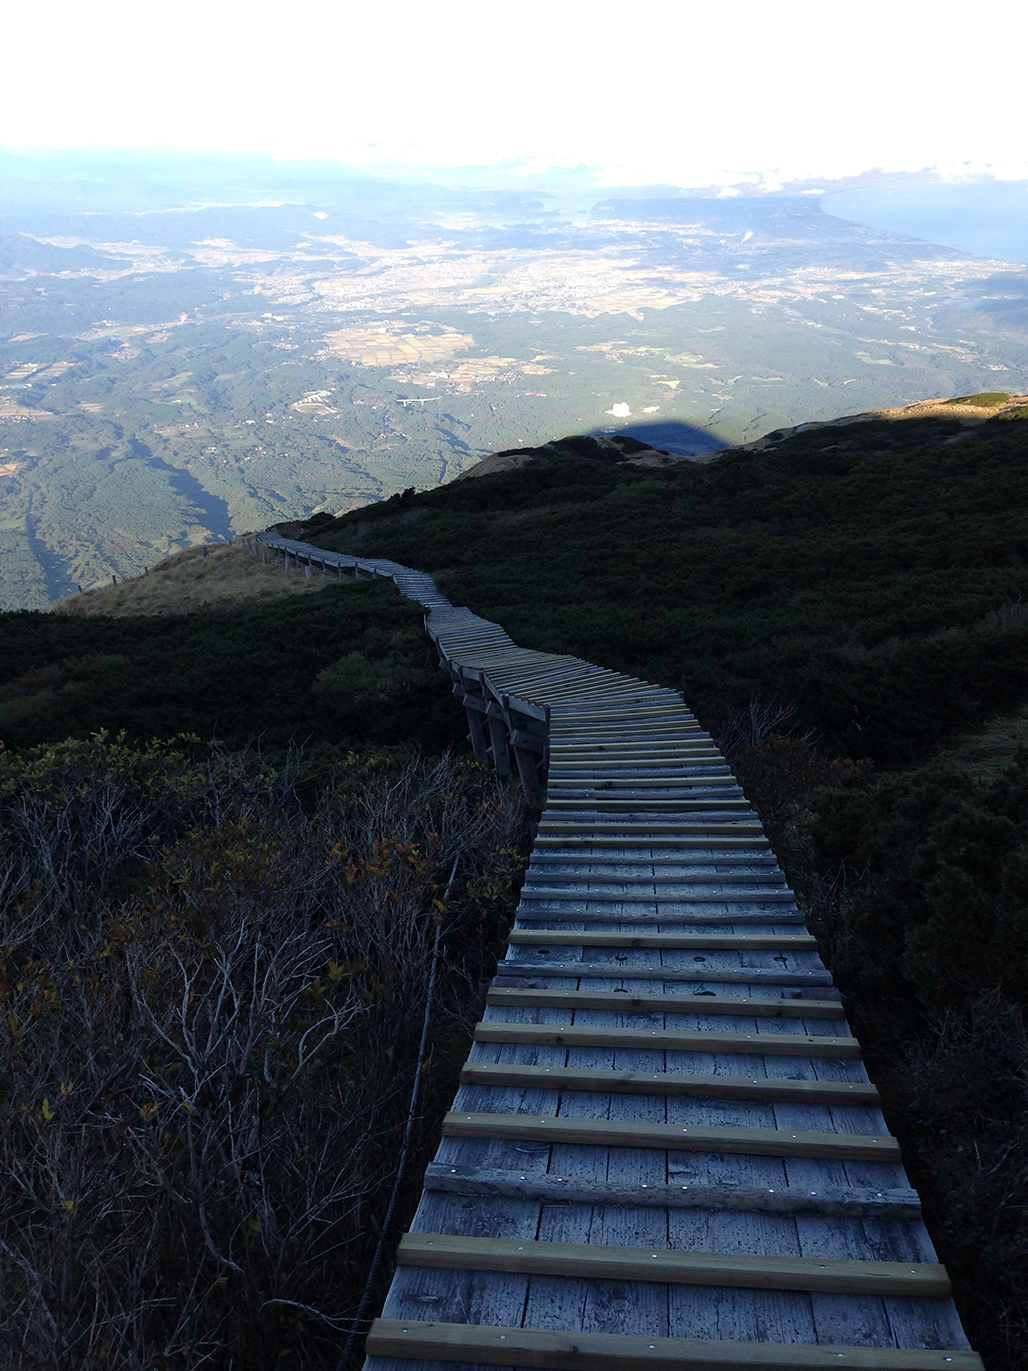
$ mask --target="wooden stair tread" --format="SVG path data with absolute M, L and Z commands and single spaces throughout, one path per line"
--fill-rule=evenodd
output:
M 475 1042 L 520 1043 L 550 1046 L 610 1048 L 614 1049 L 737 1054 L 771 1056 L 860 1058 L 860 1041 L 848 1036 L 727 1032 L 704 1030 L 611 1028 L 510 1023 L 490 1020 L 479 1022 L 474 1031 Z
M 756 1156 L 788 1157 L 851 1161 L 897 1162 L 900 1157 L 898 1141 L 887 1133 L 868 1135 L 805 1131 L 621 1121 L 480 1112 L 450 1111 L 444 1117 L 442 1128 L 443 1137 L 469 1137 L 543 1143 L 562 1146 L 575 1145 L 598 1147 L 637 1148 L 674 1152 L 687 1151 Z
M 724 1099 L 760 1100 L 845 1105 L 878 1104 L 880 1098 L 874 1085 L 867 1082 L 844 1082 L 716 1075 L 709 1073 L 648 1072 L 593 1068 L 553 1067 L 504 1063 L 467 1062 L 462 1070 L 461 1084 L 501 1088 L 515 1086 L 543 1090 L 572 1090 L 605 1093 Z
M 676 950 L 748 950 L 816 951 L 818 941 L 810 934 L 736 934 L 616 933 L 556 930 L 533 930 L 513 929 L 508 937 L 508 942 L 515 945 L 534 944 L 541 945 Z
M 539 1369 L 543 1371 L 630 1371 L 636 1367 L 653 1367 L 671 1371 L 817 1371 L 839 1368 L 843 1371 L 986 1371 L 980 1357 L 975 1352 L 768 1343 L 650 1337 L 642 1335 L 543 1330 L 385 1319 L 375 1320 L 367 1340 L 368 1355 Z
M 679 1013 L 728 1014 L 739 1017 L 749 1016 L 803 1018 L 842 1018 L 843 1012 L 840 1002 L 787 999 L 782 997 L 724 996 L 705 996 L 668 993 L 644 993 L 554 989 L 526 989 L 494 987 L 487 992 L 486 1004 L 493 1007 L 548 1008 L 568 1011 L 589 1010 L 620 1013 Z M 610 971 L 614 978 L 622 968 L 611 966 Z M 703 973 L 693 973 L 698 980 Z
M 942 1264 L 751 1254 L 738 1254 L 646 1247 L 623 1247 L 520 1239 L 504 1239 L 408 1231 L 402 1236 L 396 1255 L 397 1264 L 452 1269 L 488 1270 L 544 1275 L 627 1281 L 714 1285 L 767 1290 L 791 1290 L 907 1297 L 947 1298 L 952 1293 L 948 1276 Z

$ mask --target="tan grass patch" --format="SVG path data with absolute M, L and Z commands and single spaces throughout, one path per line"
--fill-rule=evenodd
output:
M 54 612 L 84 616 L 107 615 L 117 616 L 186 614 L 211 610 L 234 610 L 260 606 L 288 595 L 315 593 L 325 585 L 318 570 L 313 570 L 309 580 L 302 569 L 285 570 L 279 555 L 258 545 L 258 556 L 241 539 L 231 544 L 207 545 L 207 557 L 200 546 L 176 553 L 144 574 L 116 585 L 95 588 L 55 604 Z

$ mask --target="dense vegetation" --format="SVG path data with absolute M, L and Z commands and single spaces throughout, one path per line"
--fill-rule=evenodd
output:
M 79 617 L 31 612 L 0 615 L 0 742 L 18 748 L 69 737 L 84 738 L 102 728 L 141 740 L 188 731 L 238 748 L 257 741 L 263 751 L 279 756 L 294 740 L 307 743 L 308 766 L 352 745 L 417 745 L 436 754 L 462 739 L 461 721 L 422 628 L 422 612 L 387 583 L 332 584 L 306 597 L 283 598 L 262 608 L 171 616 Z
M 182 613 L 172 613 L 181 557 L 137 583 L 82 598 L 87 615 L 20 613 L 0 616 L 0 1211 L 0 1342 L 21 1368 L 334 1367 L 355 1316 L 398 1167 L 438 931 L 441 951 L 427 1062 L 400 1214 L 411 1205 L 441 1109 L 452 1099 L 483 977 L 491 975 L 518 889 L 527 821 L 519 798 L 492 773 L 466 760 L 438 759 L 464 731 L 415 607 L 386 583 L 335 583 L 241 609 L 231 549 L 190 562 Z M 203 610 L 205 572 L 215 610 Z
M 840 751 L 889 763 L 917 760 L 949 732 L 1028 694 L 1028 464 L 1023 423 L 995 420 L 969 430 L 957 420 L 929 419 L 811 428 L 761 453 L 729 452 L 708 466 L 635 467 L 587 439 L 556 445 L 552 456 L 511 472 L 462 482 L 416 496 L 410 493 L 344 517 L 317 535 L 324 546 L 387 556 L 431 571 L 450 598 L 502 623 L 515 639 L 541 649 L 568 651 L 678 688 L 709 723 L 758 698 L 794 702 L 799 723 L 822 730 Z
M 1028 436 L 1020 415 L 971 427 L 944 419 L 877 421 L 773 435 L 764 451 L 728 453 L 707 467 L 637 468 L 587 438 L 555 442 L 520 469 L 393 500 L 310 530 L 324 546 L 389 556 L 433 572 L 451 598 L 501 622 L 521 643 L 567 651 L 679 688 L 720 737 L 809 910 L 824 956 L 855 1003 L 854 1020 L 924 1203 L 940 1254 L 950 1267 L 967 1331 L 992 1371 L 1014 1371 L 1028 1363 L 1028 859 L 1028 754 L 1010 751 L 1006 765 L 981 776 L 951 763 L 945 749 L 960 729 L 987 727 L 990 714 L 1028 700 Z
M 404 761 L 412 743 L 437 753 L 458 737 L 461 721 L 420 631 L 420 612 L 388 587 L 362 582 L 245 609 L 154 617 L 0 616 L 0 773 L 4 1062 L 0 1244 L 8 1336 L 26 1367 L 333 1366 L 370 1256 L 409 1095 L 436 913 L 442 914 L 446 960 L 425 1115 L 448 1099 L 479 977 L 487 973 L 512 902 L 524 816 L 509 794 L 471 764 Z M 808 429 L 704 466 L 639 467 L 586 438 L 555 443 L 521 468 L 309 524 L 305 537 L 329 547 L 389 556 L 435 573 L 443 589 L 534 647 L 568 650 L 679 688 L 718 735 L 772 833 L 853 1012 L 972 1337 L 992 1371 L 1013 1371 L 1028 1361 L 1028 1029 L 1028 755 L 979 776 L 946 757 L 953 735 L 1028 700 L 1028 443 L 1019 420 L 935 419 Z M 458 851 L 463 873 L 446 901 L 441 890 Z M 295 739 L 309 740 L 306 761 L 289 759 Z
M 333 1368 L 355 1313 L 396 1171 L 439 932 L 442 948 L 405 1207 L 435 1140 L 437 1114 L 450 1102 L 478 1004 L 478 985 L 501 943 L 520 875 L 524 814 L 515 793 L 473 762 L 410 763 L 349 761 L 314 801 L 302 802 L 288 770 L 186 738 L 142 746 L 102 735 L 0 755 L 0 1288 L 0 1343 L 11 1371 L 141 1371 L 145 1368 Z

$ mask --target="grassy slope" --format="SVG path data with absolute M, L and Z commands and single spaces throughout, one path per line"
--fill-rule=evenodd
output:
M 231 544 L 192 548 L 167 558 L 148 573 L 112 586 L 96 588 L 63 600 L 54 607 L 57 613 L 79 616 L 175 615 L 208 610 L 254 609 L 287 596 L 311 594 L 323 588 L 320 578 L 285 573 L 281 560 L 266 552 L 267 562 L 256 558 L 241 540 Z
M 568 651 L 678 688 L 709 724 L 755 697 L 796 702 L 799 720 L 824 729 L 839 749 L 895 764 L 926 754 L 945 736 L 1028 695 L 1028 616 L 1020 604 L 1028 589 L 1028 430 L 1021 421 L 994 420 L 971 429 L 943 416 L 797 433 L 763 452 L 729 452 L 705 468 L 637 469 L 604 452 L 586 456 L 567 450 L 534 466 L 389 501 L 317 528 L 315 540 L 328 547 L 389 556 L 433 572 L 449 597 L 501 622 L 516 639 L 537 648 Z

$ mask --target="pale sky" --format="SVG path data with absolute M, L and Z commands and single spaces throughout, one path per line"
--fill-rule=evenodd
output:
M 1028 177 L 1023 90 L 1028 4 L 1003 0 L 981 8 L 912 0 L 636 0 L 615 6 L 600 0 L 373 0 L 268 4 L 266 0 L 91 0 L 53 0 L 45 6 L 7 3 L 2 28 L 6 59 L 0 91 L 0 145 L 9 149 L 103 147 L 255 152 L 287 157 L 325 157 L 364 166 L 494 165 L 511 159 L 532 168 L 584 164 L 595 167 L 598 184 L 660 183 L 699 186 L 761 177 L 766 181 L 845 176 L 878 167 L 888 170 L 990 171 L 1004 177 Z

